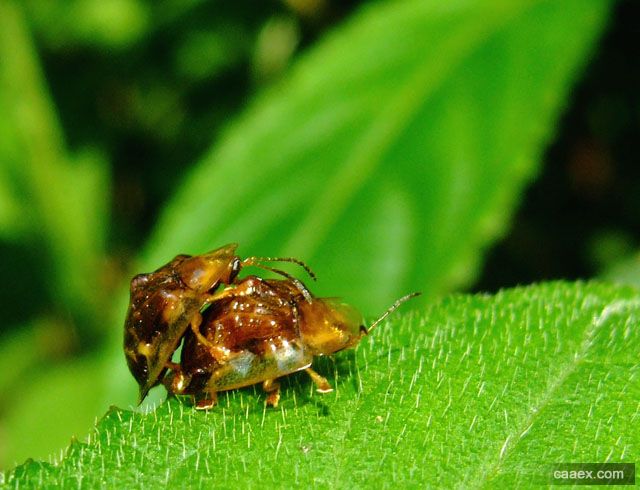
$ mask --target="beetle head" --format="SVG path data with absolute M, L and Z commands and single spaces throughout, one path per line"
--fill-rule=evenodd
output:
M 367 335 L 390 314 L 406 301 L 421 294 L 417 292 L 406 295 L 392 304 L 369 328 L 365 327 L 361 316 L 355 308 L 330 298 L 317 298 L 299 305 L 302 320 L 300 324 L 300 333 L 305 345 L 311 349 L 314 355 L 329 355 L 344 349 L 355 347 L 364 335 Z
M 220 283 L 229 284 L 233 281 L 238 274 L 242 265 L 241 261 L 235 253 L 238 244 L 230 244 L 205 254 L 188 258 L 181 262 L 176 269 L 182 281 L 192 290 L 197 294 L 202 294 L 210 292 L 217 287 Z
M 305 345 L 316 355 L 328 355 L 350 347 L 355 347 L 362 337 L 362 317 L 355 308 L 330 298 L 317 298 L 310 302 L 305 302 L 299 305 L 301 317 L 300 328 L 300 334 Z

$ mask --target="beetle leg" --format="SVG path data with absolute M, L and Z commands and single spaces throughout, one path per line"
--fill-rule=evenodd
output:
M 206 304 L 210 304 L 221 299 L 228 297 L 234 297 L 237 293 L 236 289 L 232 285 L 219 291 L 207 295 L 206 300 Z
M 235 357 L 237 354 L 222 346 L 213 344 L 200 332 L 199 328 L 202 322 L 202 315 L 198 313 L 194 315 L 190 325 L 191 329 L 199 342 L 207 348 L 212 356 L 219 364 L 223 364 Z
M 217 394 L 214 390 L 210 392 L 206 392 L 200 397 L 195 397 L 195 409 L 200 410 L 207 410 L 213 408 L 217 403 Z
M 181 394 L 190 383 L 191 379 L 191 376 L 187 376 L 181 371 L 176 371 L 171 382 L 171 391 L 175 394 Z
M 275 408 L 278 404 L 280 397 L 280 383 L 273 379 L 268 379 L 263 382 L 263 390 L 267 393 L 266 404 L 271 406 Z
M 165 366 L 173 372 L 166 376 L 163 381 L 163 384 L 170 394 L 182 394 L 185 389 L 189 384 L 191 380 L 191 376 L 185 375 L 179 364 L 172 362 L 167 362 Z
M 317 388 L 316 390 L 320 393 L 326 393 L 334 391 L 327 379 L 322 376 L 310 368 L 306 368 L 305 370 L 309 375 L 314 383 L 315 383 Z

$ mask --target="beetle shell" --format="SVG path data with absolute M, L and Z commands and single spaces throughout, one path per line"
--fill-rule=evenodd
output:
M 272 379 L 304 369 L 311 365 L 313 354 L 300 339 L 299 328 L 299 313 L 296 305 L 305 299 L 298 288 L 289 281 L 275 280 L 263 280 L 254 276 L 249 276 L 238 284 L 227 288 L 227 296 L 213 303 L 205 313 L 200 331 L 212 344 L 222 345 L 235 354 L 226 363 L 219 363 L 190 331 L 186 332 L 181 357 L 181 371 L 186 382 L 179 394 L 197 394 L 201 392 L 215 392 L 233 389 Z
M 189 394 L 201 397 L 201 402 L 196 403 L 196 408 L 209 408 L 215 403 L 216 393 L 262 382 L 269 393 L 267 404 L 277 405 L 279 393 L 275 379 L 304 369 L 309 373 L 320 392 L 332 391 L 329 382 L 310 368 L 314 356 L 330 354 L 357 344 L 366 330 L 362 325 L 361 318 L 356 310 L 333 299 L 315 298 L 307 290 L 301 291 L 300 284 L 289 280 L 265 280 L 251 276 L 228 288 L 205 312 L 199 331 L 209 345 L 205 345 L 192 331 L 186 331 L 180 364 L 165 383 L 169 391 L 175 394 Z M 211 351 L 211 347 L 224 347 L 231 354 L 228 360 L 221 363 Z
M 166 373 L 166 366 L 183 337 L 191 322 L 198 322 L 200 318 L 200 310 L 210 302 L 214 296 L 214 291 L 220 283 L 229 284 L 235 279 L 240 268 L 240 260 L 235 254 L 237 244 L 229 244 L 206 254 L 194 257 L 186 255 L 179 255 L 162 267 L 151 273 L 138 275 L 131 280 L 130 303 L 124 327 L 124 348 L 128 366 L 140 386 L 140 401 L 144 398 L 151 387 L 159 383 Z

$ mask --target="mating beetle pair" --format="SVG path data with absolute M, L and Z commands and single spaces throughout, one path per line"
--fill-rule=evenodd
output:
M 268 394 L 267 404 L 277 406 L 279 398 L 278 378 L 304 369 L 310 375 L 320 393 L 333 391 L 326 379 L 311 369 L 314 356 L 331 354 L 358 344 L 361 338 L 403 302 L 419 293 L 410 294 L 398 300 L 367 330 L 356 309 L 332 299 L 314 297 L 301 281 L 283 271 L 267 266 L 266 262 L 283 261 L 298 263 L 315 279 L 309 268 L 299 260 L 290 258 L 263 258 L 251 257 L 243 260 L 236 255 L 237 244 L 230 244 L 206 254 L 197 256 L 179 255 L 153 273 L 136 275 L 131 282 L 131 294 L 124 335 L 124 350 L 129 368 L 139 385 L 141 402 L 153 386 L 163 383 L 171 394 L 195 396 L 197 409 L 208 409 L 215 405 L 218 392 L 261 383 Z M 244 266 L 255 266 L 280 274 L 284 279 L 264 279 L 254 276 L 239 279 L 238 274 Z M 172 357 L 182 341 L 180 363 L 173 362 Z

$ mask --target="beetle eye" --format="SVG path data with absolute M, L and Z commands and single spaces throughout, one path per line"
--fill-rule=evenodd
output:
M 231 267 L 231 271 L 229 277 L 229 282 L 233 282 L 238 275 L 240 271 L 241 267 L 241 261 L 237 258 L 235 258 L 232 263 Z
M 130 289 L 131 291 L 135 291 L 145 286 L 149 281 L 149 274 L 137 274 L 131 281 L 130 285 Z

